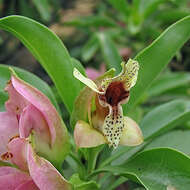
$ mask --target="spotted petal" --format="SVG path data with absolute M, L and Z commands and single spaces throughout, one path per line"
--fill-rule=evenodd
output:
M 8 142 L 10 142 L 13 138 L 18 136 L 19 134 L 19 132 L 18 121 L 16 117 L 13 113 L 5 112 L 0 112 L 0 159 L 6 160 L 6 159 L 8 155 L 6 156 L 7 151 L 7 146 Z
M 140 145 L 143 141 L 143 136 L 141 130 L 138 125 L 135 121 L 128 117 L 124 117 L 124 127 L 120 141 L 120 143 L 121 145 L 134 146 Z
M 110 146 L 113 146 L 115 148 L 117 147 L 120 141 L 120 138 L 122 134 L 124 125 L 124 121 L 122 107 L 120 105 L 113 107 L 109 106 L 110 113 L 109 111 L 109 113 L 106 117 L 104 121 L 103 128 L 103 133 L 107 140 Z
M 124 81 L 126 90 L 130 90 L 130 88 L 132 88 L 136 83 L 138 74 L 139 66 L 138 62 L 135 60 L 129 59 L 127 63 L 125 64 L 123 61 L 121 64 L 122 68 L 123 68 L 121 73 L 117 76 L 114 79 L 114 80 L 119 81 Z
M 97 85 L 91 80 L 82 75 L 75 67 L 73 73 L 73 74 L 75 78 L 76 78 L 86 85 L 94 91 L 100 94 L 104 93 L 102 91 L 101 93 L 98 89 Z

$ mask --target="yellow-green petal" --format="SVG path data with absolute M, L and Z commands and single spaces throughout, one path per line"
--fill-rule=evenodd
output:
M 91 127 L 90 126 L 89 124 L 83 121 L 78 121 L 76 124 L 74 131 L 74 137 L 75 143 L 77 146 L 82 148 L 95 147 L 99 145 L 107 143 L 106 142 L 106 140 L 102 134 L 95 129 Z
M 125 86 L 126 90 L 130 90 L 130 88 L 132 88 L 136 83 L 138 74 L 139 66 L 138 62 L 135 60 L 129 59 L 127 63 L 123 62 L 121 64 L 122 68 L 122 72 L 117 76 L 114 79 L 114 80 L 119 81 L 123 81 L 125 82 Z
M 88 78 L 84 76 L 75 68 L 74 69 L 73 74 L 75 78 L 76 78 L 86 85 L 94 91 L 100 94 L 101 94 L 103 93 L 99 91 L 97 86 L 93 81 Z
M 131 146 L 136 146 L 141 144 L 142 142 L 143 144 L 143 136 L 141 130 L 138 125 L 135 121 L 128 117 L 124 117 L 124 127 L 120 141 L 121 146 L 122 145 Z

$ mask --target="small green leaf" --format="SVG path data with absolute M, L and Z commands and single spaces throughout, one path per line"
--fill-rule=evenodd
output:
M 109 3 L 117 10 L 122 13 L 127 17 L 130 13 L 130 6 L 128 2 L 129 1 L 123 0 L 116 0 L 118 1 L 112 0 L 108 0 Z
M 33 0 L 33 2 L 39 12 L 41 16 L 44 21 L 50 21 L 51 15 L 50 8 L 50 4 L 49 0 Z
M 101 33 L 97 33 L 97 35 L 100 45 L 103 56 L 105 61 L 109 68 L 114 68 L 116 69 L 116 73 L 119 73 L 121 71 L 121 67 L 120 65 L 122 61 L 121 56 L 120 56 L 118 51 L 114 43 L 111 38 L 107 35 L 105 34 L 107 33 L 99 32 Z
M 82 50 L 82 59 L 85 61 L 89 61 L 94 55 L 98 49 L 99 47 L 98 39 L 97 39 L 96 35 L 92 35 L 85 45 L 84 46 Z
M 158 7 L 160 4 L 165 2 L 165 0 L 147 0 L 149 1 L 145 0 L 140 0 L 139 3 L 139 10 L 140 14 L 144 16 L 144 18 L 146 18 L 152 13 L 156 10 L 158 9 Z

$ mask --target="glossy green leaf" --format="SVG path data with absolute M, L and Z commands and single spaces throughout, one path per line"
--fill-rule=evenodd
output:
M 22 79 L 38 89 L 46 95 L 51 101 L 57 109 L 58 110 L 60 111 L 57 103 L 53 93 L 50 87 L 42 80 L 33 74 L 29 72 L 19 68 L 11 66 L 12 67 L 21 79 Z M 6 93 L 3 91 L 5 87 L 8 80 L 10 80 L 10 72 L 9 67 L 11 67 L 7 65 L 0 65 L 0 108 L 2 112 L 4 109 L 4 103 L 7 99 L 8 97 L 7 93 Z
M 145 147 L 145 150 L 152 149 L 152 148 L 165 147 L 173 148 L 178 150 L 190 156 L 190 148 L 189 150 L 190 142 L 190 130 L 183 130 L 185 131 L 179 130 L 176 130 L 172 131 L 160 136 L 155 139 L 149 144 Z
M 48 28 L 31 19 L 25 17 L 19 16 L 11 16 L 0 19 L 0 28 L 8 31 L 17 37 L 30 51 L 34 56 L 41 64 L 45 69 L 54 82 L 57 89 L 69 112 L 72 112 L 73 103 L 76 97 L 81 89 L 80 82 L 73 77 L 73 71 L 74 65 L 73 67 L 72 61 L 67 50 L 64 46 L 60 39 L 52 32 Z
M 143 119 L 140 124 L 141 130 L 142 128 L 143 135 L 146 140 L 153 137 L 158 135 L 169 130 L 170 129 L 175 127 L 179 124 L 183 124 L 184 122 L 189 120 L 190 116 L 190 101 L 182 100 L 175 100 L 168 103 L 163 104 L 157 107 L 148 113 Z
M 176 88 L 183 85 L 188 84 L 190 81 L 190 77 L 189 73 L 171 73 L 163 75 L 153 82 L 151 86 L 150 87 L 147 92 L 149 96 L 153 96 L 160 95 L 160 94 L 172 89 Z
M 118 51 L 113 41 L 112 40 L 106 33 L 100 32 L 101 33 L 97 33 L 97 35 L 100 45 L 101 50 L 105 61 L 109 68 L 114 68 L 116 69 L 116 73 L 119 73 L 121 71 L 121 67 L 120 65 L 122 61 L 121 56 L 120 56 Z
M 157 148 L 159 149 L 154 149 L 142 152 L 125 164 L 117 167 L 111 166 L 106 167 L 98 171 L 96 171 L 97 173 L 105 171 L 111 172 L 115 174 L 124 176 L 132 180 L 137 181 L 143 185 L 147 190 L 167 190 L 172 187 L 178 190 L 186 190 L 190 188 L 190 158 L 183 154 L 173 149 L 165 148 Z
M 130 110 L 138 101 L 150 85 L 151 83 L 158 75 L 169 62 L 175 54 L 183 45 L 190 37 L 190 16 L 187 16 L 179 21 L 172 25 L 167 29 L 149 46 L 140 52 L 135 58 L 139 63 L 140 64 L 140 68 L 138 78 L 136 85 L 132 88 L 131 93 L 131 97 L 128 104 L 127 105 L 127 109 Z M 126 112 L 126 108 L 125 106 L 125 110 Z

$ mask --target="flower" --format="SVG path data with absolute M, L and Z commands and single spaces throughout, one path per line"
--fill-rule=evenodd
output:
M 9 155 L 9 159 L 11 159 L 11 162 L 16 165 L 8 165 L 4 162 L 0 162 L 1 167 L 0 168 L 0 189 L 13 190 L 26 190 L 24 189 L 31 190 L 60 190 L 62 189 L 67 190 L 71 190 L 72 188 L 71 186 L 63 177 L 54 167 L 51 163 L 43 158 L 36 155 L 32 147 L 26 139 L 17 137 L 11 140 L 8 144 Z
M 60 167 L 64 158 L 68 152 L 69 148 L 68 136 L 66 128 L 61 118 L 47 97 L 38 90 L 26 83 L 17 77 L 12 69 L 12 76 L 5 89 L 9 95 L 9 99 L 5 104 L 6 112 L 0 112 L 0 137 L 1 141 L 0 148 L 0 189 L 15 190 L 22 190 L 26 189 L 31 190 L 35 190 L 39 189 L 44 190 L 64 189 L 67 190 L 71 189 L 71 186 L 56 169 L 48 160 L 50 160 L 56 167 Z
M 115 148 L 120 144 L 125 145 L 133 146 L 141 144 L 143 142 L 143 138 L 142 133 L 139 127 L 135 121 L 128 117 L 124 117 L 121 105 L 128 102 L 130 93 L 130 89 L 136 84 L 139 67 L 138 62 L 131 59 L 125 64 L 123 61 L 121 64 L 122 68 L 122 72 L 118 76 L 114 77 L 110 77 L 109 74 L 102 77 L 103 79 L 95 82 L 85 77 L 75 68 L 73 74 L 76 78 L 88 86 L 91 90 L 90 93 L 88 88 L 88 97 L 86 97 L 86 102 L 88 102 L 88 116 L 89 124 L 84 121 L 78 120 L 75 126 L 74 135 L 76 144 L 80 147 L 87 147 L 96 146 L 102 144 L 107 143 Z M 90 106 L 93 99 L 96 107 L 91 115 L 91 110 Z M 83 99 L 84 97 L 84 90 L 82 93 Z M 78 101 L 82 101 L 78 97 Z M 92 93 L 95 92 L 95 95 Z
M 5 132 L 3 127 L 1 124 L 0 131 L 3 130 L 1 134 L 2 138 L 5 139 L 3 144 L 5 144 L 12 138 L 16 136 L 23 138 L 28 138 L 30 135 L 30 141 L 31 141 L 36 152 L 50 161 L 57 167 L 60 167 L 64 158 L 68 153 L 70 145 L 68 133 L 66 128 L 61 118 L 57 112 L 55 108 L 47 97 L 38 90 L 22 80 L 16 76 L 15 72 L 12 69 L 12 76 L 5 89 L 9 95 L 9 100 L 5 104 L 6 112 L 0 112 L 0 121 L 4 116 L 9 117 L 9 120 L 1 121 L 1 122 L 8 122 L 6 125 L 7 129 L 11 128 Z M 14 131 L 14 134 L 11 132 Z

